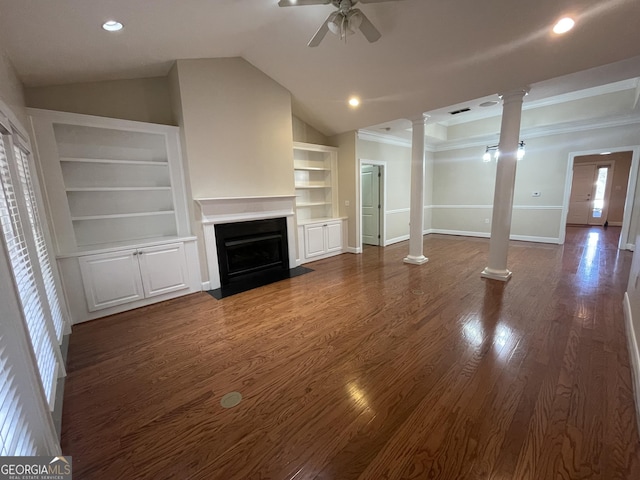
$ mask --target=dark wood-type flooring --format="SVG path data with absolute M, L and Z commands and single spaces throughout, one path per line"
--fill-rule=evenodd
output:
M 514 277 L 506 284 L 479 278 L 488 256 L 488 240 L 434 235 L 425 237 L 426 266 L 404 265 L 407 242 L 384 248 L 366 247 L 362 255 L 347 254 L 311 263 L 314 272 L 217 301 L 205 292 L 75 326 L 70 345 L 63 418 L 63 454 L 73 455 L 74 479 L 338 480 L 421 479 L 604 479 L 640 479 L 640 449 L 625 336 L 622 304 L 632 253 L 616 250 L 619 228 L 572 228 L 564 246 L 512 242 L 508 258 Z M 233 409 L 221 408 L 220 397 L 231 391 L 240 391 L 244 400 Z

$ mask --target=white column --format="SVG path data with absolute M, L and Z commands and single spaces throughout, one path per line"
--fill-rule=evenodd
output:
M 499 146 L 500 155 L 497 161 L 496 182 L 495 186 L 488 265 L 481 274 L 481 277 L 503 281 L 508 281 L 513 273 L 507 269 L 507 260 L 511 223 L 517 159 L 517 152 L 519 141 L 522 107 L 523 99 L 529 89 L 520 89 L 500 95 L 503 101 L 503 110 Z
M 403 259 L 405 263 L 420 265 L 429 261 L 423 254 L 424 207 L 424 181 L 425 159 L 425 146 L 424 142 L 425 130 L 425 122 L 427 117 L 420 115 L 419 117 L 412 119 L 413 128 L 412 135 L 411 189 L 410 216 L 410 229 L 409 252 L 408 256 Z

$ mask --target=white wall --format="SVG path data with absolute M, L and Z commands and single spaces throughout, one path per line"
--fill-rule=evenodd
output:
M 181 116 L 192 193 L 195 198 L 290 195 L 294 194 L 292 119 L 290 93 L 266 75 L 241 58 L 221 58 L 217 59 L 179 60 L 176 66 L 180 97 Z

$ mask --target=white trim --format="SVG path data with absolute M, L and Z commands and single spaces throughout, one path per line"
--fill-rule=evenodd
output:
M 492 209 L 494 205 L 433 205 L 429 206 L 425 206 L 425 208 L 440 209 Z M 562 210 L 564 206 L 560 205 L 514 205 L 512 208 L 515 210 Z
M 347 253 L 357 254 L 361 254 L 362 252 L 362 248 L 351 247 L 347 247 L 346 250 Z
M 202 287 L 202 291 L 207 291 L 211 290 L 210 285 L 211 285 L 209 281 L 205 281 L 207 282 L 202 282 L 201 287 Z
M 628 292 L 625 292 L 623 302 L 623 310 L 624 314 L 628 348 L 630 364 L 631 364 L 633 389 L 636 409 L 636 419 L 640 429 L 640 354 L 633 324 L 633 317 Z
M 426 232 L 431 233 L 449 235 L 485 238 L 490 238 L 490 232 L 485 232 L 463 231 L 458 230 L 436 229 L 431 229 Z M 559 238 L 518 235 L 511 234 L 509 238 L 510 240 L 537 243 L 559 244 Z
M 412 142 L 410 139 L 406 139 L 388 134 L 384 134 L 367 130 L 358 130 L 357 135 L 358 140 L 370 141 L 373 142 L 398 146 L 409 148 L 413 147 L 412 146 Z
M 385 213 L 385 215 L 392 215 L 397 214 L 410 212 L 410 208 L 402 208 L 400 209 L 387 210 L 383 213 Z M 426 205 L 425 208 L 427 208 Z
M 386 246 L 404 241 L 406 241 L 410 239 L 410 235 L 406 234 L 408 235 L 404 235 L 397 237 L 395 237 L 386 241 L 384 246 Z M 424 231 L 423 234 L 424 236 Z
M 605 119 L 599 118 L 571 122 L 567 122 L 559 124 L 526 128 L 522 128 L 520 137 L 529 139 L 569 133 L 581 132 L 591 130 L 632 125 L 640 123 L 640 114 L 634 114 L 626 117 L 610 117 Z M 485 146 L 488 144 L 496 142 L 496 133 L 479 135 L 471 140 L 467 139 L 447 142 L 440 144 L 434 146 L 436 152 L 455 150 L 474 147 Z
M 621 227 L 623 224 L 623 222 L 619 222 L 609 221 L 608 224 L 609 226 L 616 227 Z
M 307 143 L 303 142 L 297 142 L 293 141 L 293 149 L 297 149 L 310 151 L 327 152 L 338 152 L 338 148 L 324 145 Z

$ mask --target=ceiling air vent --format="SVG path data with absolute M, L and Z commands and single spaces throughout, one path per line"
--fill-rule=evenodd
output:
M 464 108 L 459 110 L 448 112 L 452 115 L 455 115 L 470 111 L 472 109 L 468 108 Z

